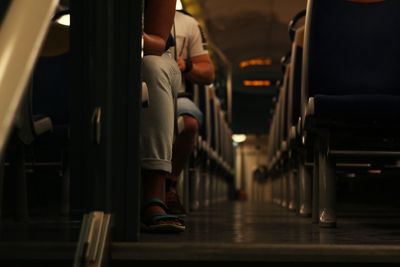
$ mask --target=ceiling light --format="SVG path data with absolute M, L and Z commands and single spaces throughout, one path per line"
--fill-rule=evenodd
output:
M 272 59 L 270 58 L 254 58 L 256 59 L 245 60 L 240 62 L 240 68 L 246 68 L 252 66 L 268 66 L 272 65 Z
M 242 134 L 235 134 L 232 136 L 232 140 L 236 143 L 241 143 L 245 141 L 246 141 L 247 137 L 246 135 Z
M 244 80 L 243 83 L 244 86 L 249 87 L 268 87 L 272 85 L 271 81 L 269 80 Z
M 61 25 L 68 26 L 69 28 L 70 24 L 70 16 L 71 15 L 67 14 L 62 16 L 58 19 L 57 19 L 56 23 L 60 24 Z
M 382 170 L 378 169 L 372 169 L 368 171 L 370 174 L 374 174 L 378 175 L 382 174 Z

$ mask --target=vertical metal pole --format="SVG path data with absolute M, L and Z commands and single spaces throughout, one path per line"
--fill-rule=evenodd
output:
M 196 164 L 194 168 L 190 170 L 189 174 L 190 182 L 190 210 L 194 211 L 198 210 L 200 206 L 201 188 L 201 181 L 200 177 L 201 173 L 201 167 Z
M 204 188 L 204 207 L 209 207 L 210 203 L 210 178 L 211 174 L 210 167 L 210 161 L 207 157 L 205 160 L 203 172 Z
M 296 181 L 297 181 L 296 177 L 293 166 L 292 168 L 290 168 L 288 172 L 289 192 L 289 204 L 288 209 L 291 211 L 296 211 L 297 207 L 296 194 L 297 190 Z
M 183 202 L 183 206 L 186 211 L 189 211 L 190 209 L 190 195 L 189 197 L 190 191 L 190 168 L 189 164 L 186 164 L 186 166 L 183 171 L 184 175 L 183 176 L 183 196 L 182 194 Z
M 271 188 L 272 192 L 272 196 L 273 202 L 274 204 L 278 204 L 278 196 L 277 192 L 278 190 L 276 178 L 275 180 L 274 177 L 270 175 L 272 190 Z
M 310 172 L 305 165 L 305 160 L 304 156 L 301 156 L 299 166 L 299 180 L 300 178 L 299 185 L 299 215 L 303 217 L 307 217 L 311 215 L 312 211 L 311 212 L 312 206 L 312 182 Z
M 287 208 L 288 206 L 288 187 L 287 178 L 287 174 L 283 169 L 282 163 L 281 165 L 281 169 L 282 173 L 281 174 L 281 178 L 280 178 L 282 182 L 281 183 L 281 188 L 282 196 L 281 205 L 283 208 Z
M 238 146 L 240 149 L 240 173 L 241 185 L 240 183 L 241 188 L 239 188 L 245 192 L 247 192 L 246 167 L 246 160 L 245 156 L 244 145 L 243 143 L 239 143 Z

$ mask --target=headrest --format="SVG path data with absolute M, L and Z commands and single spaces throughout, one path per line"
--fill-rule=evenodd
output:
M 289 33 L 290 39 L 293 43 L 295 37 L 297 24 L 298 24 L 300 20 L 306 16 L 306 10 L 302 10 L 294 16 L 292 20 L 290 21 L 289 26 Z

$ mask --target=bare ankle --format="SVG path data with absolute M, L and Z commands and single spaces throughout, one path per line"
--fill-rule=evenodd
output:
M 166 181 L 166 190 L 167 192 L 172 190 L 175 191 L 176 191 L 177 185 L 177 180 L 172 177 L 173 178 L 169 177 Z

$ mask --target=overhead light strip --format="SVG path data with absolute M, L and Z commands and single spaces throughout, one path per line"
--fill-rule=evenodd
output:
M 272 82 L 269 80 L 244 80 L 243 83 L 244 86 L 249 87 L 268 87 L 272 85 Z
M 240 62 L 240 68 L 245 68 L 253 66 L 268 66 L 272 65 L 272 59 L 270 58 L 254 58 L 256 59 L 245 60 Z

